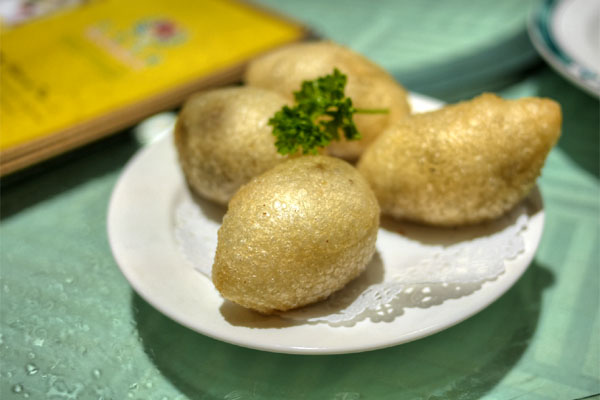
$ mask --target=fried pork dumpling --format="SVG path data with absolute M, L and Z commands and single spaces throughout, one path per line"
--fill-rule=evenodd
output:
M 357 167 L 373 188 L 383 212 L 392 216 L 435 225 L 450 226 L 475 223 L 499 217 L 520 202 L 532 189 L 548 154 L 560 135 L 562 115 L 559 104 L 549 99 L 527 98 L 516 100 L 504 100 L 493 94 L 483 94 L 475 99 L 448 106 L 436 111 L 411 116 L 388 130 L 366 151 Z
M 236 191 L 249 180 L 287 158 L 277 153 L 272 129 L 268 124 L 268 120 L 288 102 L 284 97 L 274 92 L 252 87 L 232 87 L 203 92 L 190 98 L 181 111 L 175 129 L 175 143 L 183 171 L 189 184 L 198 195 L 225 205 Z
M 265 313 L 288 310 L 324 299 L 344 286 L 362 272 L 374 253 L 380 213 L 376 198 L 364 179 L 355 168 L 341 160 L 325 156 L 302 156 L 282 163 L 244 185 L 231 200 L 218 235 L 218 243 L 212 274 L 214 284 L 224 297 L 245 307 Z
M 245 80 L 247 84 L 276 91 L 293 101 L 293 92 L 298 91 L 303 81 L 315 79 L 332 73 L 335 67 L 347 76 L 346 96 L 351 98 L 356 108 L 375 109 L 389 109 L 388 114 L 355 114 L 354 120 L 363 138 L 358 141 L 345 141 L 331 143 L 328 150 L 330 154 L 348 159 L 356 159 L 371 142 L 389 125 L 410 113 L 410 108 L 407 97 L 407 93 L 387 72 L 358 53 L 329 41 L 299 43 L 287 46 L 270 53 L 251 62 L 246 71 Z

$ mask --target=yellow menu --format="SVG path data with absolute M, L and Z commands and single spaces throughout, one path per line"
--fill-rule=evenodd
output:
M 244 63 L 254 56 L 280 45 L 303 38 L 306 32 L 301 26 L 248 4 L 231 0 L 89 0 L 80 6 L 9 29 L 3 27 L 0 36 L 0 174 L 6 174 L 125 127 L 153 113 L 178 104 L 191 93 L 206 87 L 232 82 L 240 78 Z

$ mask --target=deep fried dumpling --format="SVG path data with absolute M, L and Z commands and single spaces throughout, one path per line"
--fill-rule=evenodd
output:
M 268 120 L 287 103 L 287 99 L 277 93 L 263 89 L 250 87 L 232 87 L 212 90 L 195 95 L 187 101 L 179 115 L 175 130 L 175 143 L 183 171 L 189 184 L 195 192 L 204 197 L 225 205 L 239 188 L 249 180 L 287 158 L 277 153 L 272 129 L 268 124 Z
M 533 187 L 548 154 L 560 135 L 562 117 L 559 104 L 549 99 L 527 98 L 516 100 L 504 100 L 494 94 L 484 94 L 472 100 L 448 106 L 436 111 L 411 116 L 388 130 L 365 152 L 358 167 L 375 192 L 383 212 L 392 216 L 430 224 L 447 226 L 476 223 L 498 217 L 513 207 L 525 197 Z
M 342 160 L 325 156 L 304 156 L 286 161 L 256 178 L 241 188 L 232 199 L 218 234 L 218 243 L 212 274 L 214 284 L 224 297 L 245 307 L 265 313 L 295 308 L 324 299 L 344 286 L 362 272 L 374 253 L 380 213 L 376 198 L 364 179 L 355 168 Z

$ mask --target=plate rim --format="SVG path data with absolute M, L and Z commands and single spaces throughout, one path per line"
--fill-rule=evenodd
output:
M 532 44 L 545 61 L 565 78 L 578 87 L 593 96 L 600 98 L 600 75 L 580 64 L 575 60 L 568 56 L 555 39 L 550 26 L 552 22 L 552 16 L 561 3 L 566 0 L 540 0 L 537 6 L 532 10 L 527 21 L 527 30 Z M 569 68 L 572 66 L 577 68 Z
M 148 288 L 130 268 L 123 257 L 123 243 L 119 243 L 118 237 L 115 233 L 118 215 L 117 210 L 123 190 L 127 190 L 127 177 L 156 147 L 170 139 L 170 135 L 166 135 L 157 141 L 139 150 L 129 161 L 118 178 L 110 197 L 107 216 L 107 232 L 111 251 L 119 269 L 136 293 L 160 312 L 178 323 L 194 331 L 217 340 L 244 347 L 264 351 L 280 353 L 315 355 L 355 353 L 380 349 L 413 341 L 442 331 L 462 322 L 488 307 L 512 287 L 529 267 L 534 257 L 542 236 L 545 216 L 541 194 L 536 185 L 537 199 L 541 205 L 539 213 L 534 216 L 537 220 L 533 242 L 527 243 L 533 248 L 518 256 L 526 258 L 520 262 L 521 267 L 512 273 L 505 273 L 493 281 L 487 281 L 475 293 L 456 299 L 447 299 L 440 306 L 471 298 L 483 297 L 484 300 L 469 308 L 469 312 L 462 312 L 458 318 L 451 318 L 451 322 L 442 321 L 400 336 L 388 335 L 374 342 L 350 345 L 344 345 L 342 341 L 334 347 L 328 346 L 285 345 L 274 343 L 257 342 L 253 336 L 238 335 L 234 332 L 224 332 L 214 328 L 215 324 L 208 327 L 200 325 L 192 318 L 173 311 L 171 307 L 166 305 L 153 293 L 149 292 Z M 332 327 L 326 324 L 307 324 L 302 326 L 309 331 L 336 331 L 345 332 L 349 329 L 366 329 L 372 324 L 387 324 L 383 322 L 375 323 L 367 320 L 358 322 L 354 327 Z M 437 107 L 444 103 L 426 96 L 411 93 L 411 100 L 427 103 L 431 106 Z M 194 270 L 198 277 L 210 285 L 210 280 Z M 491 296 L 484 291 L 492 285 L 495 289 Z M 407 309 L 405 314 L 417 312 L 422 309 Z M 183 253 L 179 258 L 184 259 Z M 507 261 L 508 265 L 513 261 Z M 395 318 L 399 320 L 403 316 Z

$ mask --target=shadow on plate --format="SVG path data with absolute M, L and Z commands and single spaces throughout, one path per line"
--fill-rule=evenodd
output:
M 206 199 L 197 194 L 189 184 L 190 183 L 186 182 L 186 188 L 187 194 L 198 207 L 203 215 L 208 219 L 216 223 L 221 224 L 224 216 L 227 211 L 227 206 L 216 203 Z
M 499 218 L 494 220 L 478 224 L 461 227 L 438 227 L 421 224 L 408 221 L 396 220 L 390 217 L 382 217 L 381 222 L 381 228 L 396 233 L 423 244 L 436 246 L 449 246 L 481 237 L 491 235 L 499 232 L 516 223 L 519 216 L 525 213 L 530 217 L 532 217 L 543 209 L 543 201 L 537 185 L 528 196 L 511 210 Z
M 219 310 L 225 320 L 230 324 L 234 326 L 242 326 L 250 328 L 270 328 L 284 328 L 302 324 L 302 322 L 281 318 L 277 315 L 265 315 L 243 307 L 237 304 L 227 300 L 224 300 Z
M 160 372 L 179 391 L 190 398 L 275 398 L 298 399 L 314 398 L 335 399 L 375 398 L 380 399 L 422 398 L 433 399 L 478 399 L 495 387 L 521 358 L 536 330 L 541 309 L 543 291 L 553 283 L 554 277 L 548 269 L 534 262 L 517 284 L 498 300 L 479 314 L 447 330 L 417 341 L 385 349 L 355 354 L 320 356 L 277 354 L 248 349 L 214 340 L 179 325 L 155 310 L 137 295 L 133 294 L 132 303 L 138 330 L 146 353 Z M 384 323 L 378 329 L 388 329 Z

